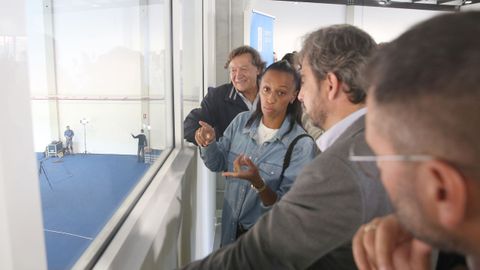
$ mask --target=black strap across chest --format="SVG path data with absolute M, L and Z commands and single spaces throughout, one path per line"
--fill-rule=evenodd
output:
M 304 137 L 310 137 L 313 141 L 313 138 L 308 134 L 302 134 L 293 139 L 288 148 L 284 158 L 281 175 L 280 176 L 280 181 L 284 180 L 283 179 L 285 170 L 289 167 L 291 159 L 291 157 L 294 147 L 298 141 L 299 140 Z

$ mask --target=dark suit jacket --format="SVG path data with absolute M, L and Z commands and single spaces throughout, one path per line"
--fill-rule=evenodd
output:
M 204 98 L 201 103 L 201 108 L 194 109 L 189 113 L 184 121 L 184 138 L 188 141 L 196 144 L 195 139 L 195 131 L 201 126 L 197 123 L 201 120 L 208 123 L 215 129 L 217 141 L 223 134 L 225 130 L 232 121 L 240 112 L 247 111 L 248 107 L 237 93 L 235 89 L 231 83 L 220 86 L 216 88 L 209 88 L 207 95 Z
M 371 153 L 364 139 L 364 116 L 355 122 L 324 152 L 319 155 L 303 169 L 289 192 L 244 235 L 234 243 L 213 253 L 205 259 L 189 265 L 184 269 L 335 269 L 356 269 L 351 249 L 351 240 L 359 226 L 378 216 L 382 216 L 391 212 L 390 203 L 380 179 L 369 179 L 348 159 L 350 146 L 354 143 L 358 147 L 364 148 L 366 153 Z
M 141 133 L 142 134 L 134 135 L 132 133 L 132 137 L 136 139 L 138 139 L 138 146 L 146 146 L 147 144 L 147 140 L 145 135 Z

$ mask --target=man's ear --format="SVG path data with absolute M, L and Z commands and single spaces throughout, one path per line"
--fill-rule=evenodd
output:
M 429 204 L 428 208 L 433 210 L 438 222 L 442 227 L 448 230 L 453 230 L 463 223 L 466 215 L 467 199 L 467 180 L 463 174 L 458 169 L 443 161 L 438 160 L 426 161 L 420 165 L 420 176 L 417 181 L 425 182 L 420 184 L 426 192 L 424 194 L 426 203 Z
M 326 76 L 326 81 L 328 88 L 328 99 L 331 100 L 332 100 L 338 97 L 340 93 L 341 89 L 340 88 L 340 82 L 337 77 L 333 72 L 328 72 Z

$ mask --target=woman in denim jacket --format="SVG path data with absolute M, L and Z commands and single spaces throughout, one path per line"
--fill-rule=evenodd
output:
M 221 247 L 234 242 L 240 235 L 254 225 L 261 215 L 266 211 L 288 191 L 302 168 L 314 158 L 316 151 L 316 147 L 312 139 L 307 137 L 300 138 L 293 148 L 290 164 L 284 172 L 284 176 L 280 178 L 285 155 L 289 146 L 296 137 L 306 133 L 301 124 L 301 105 L 296 97 L 300 88 L 300 78 L 296 70 L 287 61 L 280 61 L 271 65 L 265 70 L 260 83 L 260 101 L 255 112 L 244 112 L 239 114 L 226 129 L 222 138 L 216 143 L 214 129 L 205 122 L 200 122 L 201 127 L 196 131 L 195 140 L 201 148 L 201 156 L 208 168 L 213 171 L 224 171 L 223 175 L 226 176 L 226 181 L 222 219 L 222 232 Z

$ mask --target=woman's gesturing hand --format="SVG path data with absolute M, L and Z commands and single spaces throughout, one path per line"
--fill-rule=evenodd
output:
M 233 164 L 234 168 L 234 172 L 226 172 L 222 173 L 223 176 L 230 177 L 241 178 L 247 180 L 256 187 L 263 184 L 257 167 L 251 160 L 251 159 L 244 155 L 238 155 Z M 243 171 L 242 169 L 243 166 Z
M 208 123 L 202 121 L 198 121 L 201 127 L 196 130 L 195 135 L 195 140 L 199 146 L 204 147 L 208 146 L 209 144 L 215 140 L 216 136 L 215 131 Z

